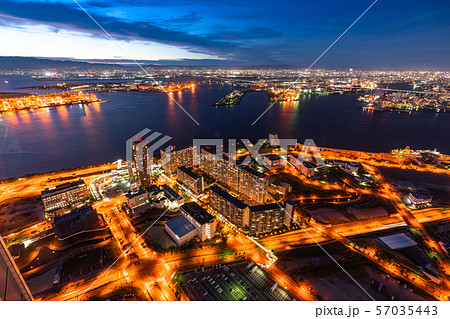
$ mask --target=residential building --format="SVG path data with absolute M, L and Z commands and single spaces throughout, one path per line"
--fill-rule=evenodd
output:
M 210 153 L 210 152 L 202 148 L 200 158 L 200 169 L 206 174 L 226 187 L 234 193 L 238 194 L 240 199 L 250 203 L 264 203 L 267 195 L 267 190 L 269 182 L 268 176 L 248 166 L 237 165 L 231 162 L 225 157 Z
M 249 166 L 239 166 L 239 183 L 237 189 L 232 190 L 241 195 L 243 200 L 252 204 L 255 203 L 264 203 L 267 197 L 267 191 L 269 183 L 269 177 L 265 174 L 258 171 L 254 169 Z
M 162 163 L 162 167 L 166 174 L 169 176 L 177 172 L 177 168 L 181 166 L 192 167 L 193 165 L 193 160 L 194 154 L 192 153 L 196 150 L 192 146 L 187 148 L 181 149 L 176 151 L 174 146 L 170 146 L 170 151 L 166 152 L 167 151 L 160 150 Z
M 72 182 L 61 184 L 51 189 L 48 188 L 41 192 L 41 196 L 44 206 L 44 210 L 48 212 L 64 208 L 70 206 L 75 206 L 86 203 L 90 198 L 89 192 L 87 186 L 84 181 L 80 179 L 80 180 Z
M 209 197 L 209 204 L 222 215 L 227 218 L 230 222 L 239 227 L 242 228 L 248 223 L 248 215 L 249 214 L 245 215 L 245 209 L 247 206 L 244 202 L 235 197 L 222 188 L 216 185 L 214 185 L 208 189 Z
M 256 234 L 271 231 L 283 227 L 283 225 L 290 225 L 290 220 L 291 220 L 286 211 L 285 205 L 278 203 L 270 203 L 272 204 L 267 204 L 252 206 L 248 206 L 246 209 L 246 214 L 248 214 L 248 229 L 250 234 Z
M 142 138 L 138 138 L 137 140 L 132 143 L 132 148 L 133 160 L 135 164 L 137 175 L 138 180 L 140 185 L 144 186 L 144 187 L 149 185 L 151 180 L 151 169 L 149 160 L 148 155 L 148 146 L 145 142 Z
M 246 229 L 252 234 L 256 234 L 269 231 L 283 227 L 283 225 L 290 226 L 292 219 L 294 216 L 294 208 L 295 202 L 288 200 L 283 204 L 279 203 L 275 203 L 252 206 L 249 206 L 234 196 L 230 194 L 222 188 L 217 186 L 214 186 L 208 189 L 209 195 L 209 204 L 222 215 L 239 228 Z
M 181 166 L 177 168 L 177 177 L 179 182 L 180 182 L 195 194 L 199 194 L 203 193 L 204 189 L 204 182 L 203 177 L 197 174 L 190 169 L 185 166 Z

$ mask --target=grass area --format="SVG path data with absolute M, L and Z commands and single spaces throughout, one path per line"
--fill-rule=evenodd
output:
M 16 265 L 20 268 L 21 268 L 28 264 L 35 256 L 35 252 L 38 247 L 50 245 L 54 237 L 54 234 L 53 236 L 49 236 L 38 240 L 37 241 L 32 243 L 25 248 L 22 252 L 19 258 L 15 260 Z
M 321 248 L 316 245 L 310 245 L 276 253 L 277 257 L 278 257 L 277 266 L 291 277 L 296 278 L 309 273 L 335 271 L 339 268 L 336 264 Z M 360 263 L 364 261 L 363 257 L 350 250 L 342 244 L 338 242 L 330 242 L 321 246 L 342 265 Z
M 351 175 L 347 173 L 341 169 L 337 167 L 332 167 L 328 168 L 328 170 L 333 173 L 341 179 L 343 180 L 352 186 L 356 188 L 363 189 L 376 190 L 379 188 L 378 187 L 375 181 L 374 183 L 367 185 L 363 185 L 359 182 Z
M 55 237 L 54 237 L 52 241 L 53 245 L 54 245 L 61 248 L 70 246 L 85 241 L 93 239 L 95 237 L 104 236 L 102 237 L 107 237 L 111 235 L 109 229 L 96 229 L 98 230 L 93 230 L 81 233 L 78 234 L 65 239 L 61 240 Z
M 328 190 L 317 187 L 313 185 L 307 184 L 303 182 L 297 177 L 287 173 L 282 172 L 278 174 L 271 175 L 271 181 L 286 182 L 292 186 L 292 194 L 297 195 L 308 197 L 312 196 L 323 197 L 332 197 L 338 195 L 347 195 L 346 191 L 336 190 Z

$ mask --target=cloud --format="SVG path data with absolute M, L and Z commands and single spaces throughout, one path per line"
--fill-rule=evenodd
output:
M 136 43 L 144 50 L 153 44 L 169 46 L 172 51 L 189 53 L 189 58 L 200 54 L 213 58 L 252 63 L 310 65 L 372 1 L 351 0 L 339 1 L 323 0 L 319 3 L 311 1 L 229 0 L 225 2 L 206 0 L 83 0 L 79 1 L 99 23 L 118 40 Z M 351 66 L 355 64 L 376 65 L 390 63 L 387 59 L 411 65 L 424 58 L 441 61 L 450 47 L 448 34 L 450 5 L 445 3 L 424 2 L 420 0 L 400 0 L 396 1 L 379 1 L 319 62 L 317 66 L 330 65 L 342 65 Z M 18 29 L 33 25 L 47 25 L 53 32 L 72 31 L 94 39 L 108 39 L 102 30 L 71 0 L 1 0 L 0 11 L 0 25 Z M 421 50 L 420 46 L 428 48 L 429 56 Z
M 120 40 L 142 40 L 180 47 L 190 52 L 206 54 L 222 58 L 232 58 L 236 55 L 243 55 L 252 40 L 277 37 L 282 35 L 278 32 L 265 27 L 254 27 L 244 28 L 240 30 L 224 28 L 217 28 L 213 33 L 200 35 L 191 33 L 183 27 L 199 21 L 201 18 L 194 12 L 178 17 L 174 17 L 162 23 L 139 21 L 127 21 L 113 17 L 90 13 L 111 35 Z M 68 3 L 18 2 L 7 0 L 2 0 L 1 13 L 8 16 L 17 21 L 19 19 L 28 23 L 38 23 L 47 25 L 57 29 L 64 29 L 91 34 L 96 37 L 105 37 L 105 35 L 86 14 L 77 7 Z M 109 5 L 105 2 L 89 2 L 89 6 L 96 5 Z
M 164 28 L 150 22 L 136 21 L 138 22 L 127 22 L 111 17 L 106 17 L 95 14 L 91 14 L 105 29 L 118 39 L 125 40 L 142 40 L 177 46 L 189 51 L 222 56 L 226 56 L 228 52 L 232 49 L 234 45 L 212 37 L 208 37 L 193 35 L 185 31 L 181 31 Z M 8 0 L 2 0 L 2 4 L 0 8 L 0 13 L 15 22 L 20 19 L 24 23 L 35 23 L 44 24 L 52 27 L 87 33 L 97 37 L 105 37 L 105 35 L 84 12 L 73 6 L 66 4 L 58 3 L 23 2 L 19 3 Z M 177 22 L 186 21 L 192 21 L 196 17 L 191 15 L 179 18 Z

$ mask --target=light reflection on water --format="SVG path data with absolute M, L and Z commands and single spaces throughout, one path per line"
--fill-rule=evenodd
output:
M 296 138 L 300 141 L 311 137 L 318 145 L 338 148 L 388 152 L 394 148 L 402 148 L 407 145 L 415 149 L 425 149 L 436 148 L 444 153 L 450 153 L 450 114 L 418 113 L 381 113 L 362 111 L 356 94 L 348 94 L 321 96 L 300 96 L 299 101 L 286 102 L 274 105 L 254 126 L 250 125 L 270 104 L 264 93 L 249 93 L 239 104 L 232 107 L 216 107 L 211 105 L 230 91 L 231 87 L 203 85 L 172 95 L 173 100 L 163 93 L 122 92 L 97 94 L 100 98 L 110 101 L 82 106 L 77 104 L 63 107 L 0 113 L 0 177 L 20 176 L 24 174 L 110 162 L 125 156 L 125 141 L 145 127 L 173 137 L 172 142 L 179 148 L 191 144 L 193 138 L 248 138 L 252 139 L 267 138 L 270 132 L 278 132 L 281 138 Z M 201 125 L 196 125 L 176 104 L 174 100 L 181 104 Z M 20 85 L 26 85 L 27 79 L 20 78 Z M 9 88 L 14 87 L 14 80 L 9 79 Z

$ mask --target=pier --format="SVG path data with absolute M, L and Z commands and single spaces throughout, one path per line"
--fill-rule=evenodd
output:
M 41 108 L 64 106 L 76 104 L 85 104 L 97 102 L 100 103 L 105 101 L 99 100 L 95 94 L 86 94 L 82 92 L 75 93 L 71 92 L 63 92 L 65 93 L 37 95 L 26 95 L 18 97 L 0 98 L 0 112 L 13 111 Z

